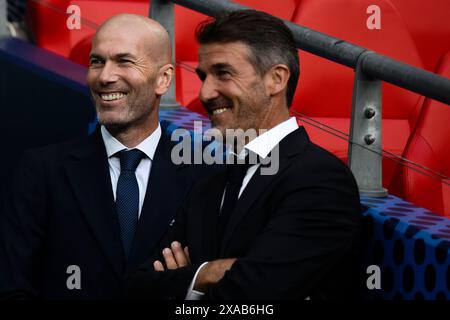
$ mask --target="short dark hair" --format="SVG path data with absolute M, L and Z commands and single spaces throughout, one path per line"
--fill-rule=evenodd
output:
M 212 19 L 206 20 L 197 27 L 196 32 L 196 37 L 199 44 L 242 42 L 248 46 L 251 52 L 250 61 L 254 68 L 260 75 L 264 75 L 268 71 L 276 64 L 286 64 L 290 72 L 290 77 L 287 85 L 286 96 L 287 106 L 291 106 L 294 94 L 296 89 L 299 76 L 299 60 L 298 53 L 292 33 L 282 20 L 269 14 L 254 10 L 239 10 L 232 12 L 221 14 Z

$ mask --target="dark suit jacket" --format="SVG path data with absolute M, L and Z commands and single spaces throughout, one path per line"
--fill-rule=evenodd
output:
M 117 298 L 122 295 L 124 274 L 135 269 L 153 253 L 192 185 L 205 172 L 196 166 L 174 165 L 170 159 L 171 142 L 162 130 L 162 135 L 153 160 L 146 195 L 129 261 L 125 262 L 120 233 L 120 227 L 115 209 L 106 151 L 99 129 L 91 136 L 75 141 L 42 148 L 26 152 L 20 164 L 0 220 L 0 296 L 15 297 L 27 297 L 34 296 L 46 298 L 77 299 Z M 68 277 L 67 268 L 72 265 L 79 266 L 81 273 L 81 290 L 68 290 L 66 283 Z
M 183 299 L 196 270 L 202 262 L 223 258 L 236 257 L 236 262 L 219 283 L 210 287 L 205 296 L 206 299 L 305 299 L 308 295 L 312 299 L 340 299 L 353 297 L 357 292 L 359 273 L 358 263 L 360 222 L 360 201 L 357 186 L 352 174 L 342 162 L 326 151 L 310 142 L 305 130 L 301 127 L 282 140 L 279 145 L 279 172 L 274 175 L 260 175 L 260 169 L 255 173 L 239 199 L 228 223 L 222 242 L 217 241 L 218 214 L 225 185 L 225 171 L 221 172 L 196 185 L 162 243 L 162 248 L 175 239 L 188 246 L 193 265 L 175 270 L 154 272 L 150 261 L 128 278 L 127 288 L 129 296 L 136 298 L 154 298 Z

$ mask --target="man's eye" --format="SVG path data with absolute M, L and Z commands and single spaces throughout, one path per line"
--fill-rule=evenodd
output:
M 89 63 L 91 64 L 89 65 L 98 65 L 102 63 L 102 60 L 97 58 L 92 58 Z
M 217 76 L 220 78 L 226 78 L 230 76 L 231 75 L 230 72 L 223 70 L 221 70 L 217 72 Z
M 122 64 L 125 64 L 133 62 L 132 61 L 128 59 L 121 59 L 118 61 Z

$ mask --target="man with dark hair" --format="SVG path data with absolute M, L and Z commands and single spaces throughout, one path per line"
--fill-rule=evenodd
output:
M 243 164 L 227 164 L 226 169 L 195 186 L 161 245 L 162 253 L 128 278 L 128 290 L 131 297 L 173 299 L 306 299 L 342 299 L 354 297 L 357 292 L 360 220 L 360 201 L 356 183 L 349 169 L 333 155 L 310 142 L 305 130 L 288 113 L 298 79 L 298 56 L 292 34 L 281 20 L 264 13 L 251 10 L 244 10 L 223 15 L 202 25 L 198 30 L 197 37 L 200 44 L 198 74 L 202 82 L 200 98 L 210 117 L 213 126 L 227 137 L 233 134 L 237 140 L 236 146 L 244 145 L 232 151 Z M 234 134 L 234 130 L 248 131 L 253 129 L 260 133 L 252 138 L 240 134 Z M 277 164 L 277 171 L 266 173 L 268 158 Z M 260 162 L 249 163 L 244 159 L 255 154 Z
M 274 19 L 269 15 L 254 15 L 250 12 L 246 13 L 242 12 L 239 18 L 239 23 L 235 24 L 232 20 L 237 18 L 232 15 L 217 19 L 215 23 L 209 23 L 209 20 L 199 25 L 196 31 L 197 37 L 197 41 L 202 45 L 214 43 L 225 43 L 240 42 L 246 44 L 250 50 L 249 61 L 257 73 L 261 76 L 265 75 L 275 64 L 283 64 L 287 66 L 290 72 L 290 76 L 287 84 L 286 93 L 287 107 L 291 106 L 293 97 L 296 89 L 299 77 L 299 59 L 296 46 L 291 32 L 280 19 Z

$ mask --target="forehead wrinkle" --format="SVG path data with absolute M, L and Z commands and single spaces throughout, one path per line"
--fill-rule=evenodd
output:
M 216 71 L 225 69 L 228 70 L 235 72 L 236 70 L 231 64 L 224 62 L 218 62 L 220 63 L 216 63 L 211 66 L 211 69 L 216 70 Z
M 251 59 L 252 53 L 251 49 L 245 43 L 241 42 L 231 42 L 229 43 L 213 43 L 209 44 L 201 45 L 199 51 L 199 61 L 208 59 L 212 60 L 212 64 L 222 63 L 226 63 L 226 61 L 235 61 L 240 60 L 251 64 Z M 231 55 L 232 59 L 229 59 Z M 220 59 L 217 58 L 220 57 Z

